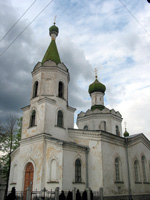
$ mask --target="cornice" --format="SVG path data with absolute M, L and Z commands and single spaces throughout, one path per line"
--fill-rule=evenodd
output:
M 30 109 L 30 105 L 20 108 L 24 111 L 29 110 Z

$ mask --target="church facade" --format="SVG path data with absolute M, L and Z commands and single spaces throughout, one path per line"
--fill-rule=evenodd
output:
M 77 122 L 78 129 L 74 129 L 74 113 L 76 109 L 68 105 L 68 86 L 70 79 L 69 72 L 66 66 L 61 62 L 56 44 L 56 40 L 59 30 L 55 24 L 49 28 L 51 41 L 49 46 L 42 61 L 37 63 L 32 72 L 32 88 L 30 105 L 22 107 L 23 115 L 22 134 L 19 148 L 14 151 L 11 156 L 11 168 L 9 182 L 9 192 L 13 186 L 18 191 L 26 191 L 27 187 L 31 186 L 33 191 L 37 190 L 41 191 L 44 187 L 48 190 L 54 190 L 57 186 L 62 190 L 69 191 L 75 187 L 81 191 L 90 187 L 93 191 L 97 191 L 103 187 L 103 196 L 136 195 L 143 195 L 150 194 L 150 141 L 142 134 L 133 135 L 129 136 L 128 132 L 122 133 L 122 118 L 121 114 L 113 109 L 108 109 L 104 104 L 104 97 L 106 89 L 105 85 L 99 82 L 96 75 L 95 80 L 89 87 L 89 94 L 91 97 L 91 107 L 85 112 L 78 113 Z

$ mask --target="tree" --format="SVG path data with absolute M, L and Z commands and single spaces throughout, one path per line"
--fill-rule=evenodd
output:
M 18 118 L 16 116 L 10 115 L 7 120 L 4 126 L 1 125 L 0 128 L 1 133 L 0 134 L 0 141 L 1 151 L 3 152 L 3 156 L 0 159 L 1 170 L 1 174 L 2 178 L 6 181 L 6 191 L 5 196 L 7 193 L 9 178 L 10 169 L 11 159 L 11 154 L 15 149 L 19 147 L 19 142 L 21 138 L 22 122 L 22 117 Z

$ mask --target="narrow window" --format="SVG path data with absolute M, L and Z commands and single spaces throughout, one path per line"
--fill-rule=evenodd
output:
M 119 128 L 116 124 L 116 135 L 120 136 Z
M 119 158 L 116 158 L 115 161 L 115 171 L 116 181 L 120 181 L 120 165 Z
M 57 126 L 59 127 L 63 127 L 63 112 L 59 110 L 58 112 L 57 119 Z
M 86 130 L 88 130 L 88 126 L 86 124 L 83 129 Z
M 35 123 L 36 113 L 34 109 L 31 116 L 30 128 L 31 127 L 35 126 Z
M 80 159 L 77 159 L 75 162 L 75 182 L 81 182 L 81 163 Z
M 58 96 L 61 98 L 63 98 L 64 86 L 62 82 L 59 82 L 58 91 Z
M 147 181 L 146 176 L 146 169 L 145 162 L 145 158 L 146 157 L 142 156 L 142 165 L 143 177 L 143 181 L 146 182 Z
M 33 98 L 36 97 L 37 97 L 38 91 L 38 82 L 37 80 L 34 84 L 33 91 Z
M 16 181 L 17 179 L 17 165 L 15 165 L 13 171 L 13 175 L 12 182 L 14 183 L 18 182 Z
M 52 181 L 56 181 L 57 177 L 56 178 L 57 172 L 57 164 L 55 159 L 54 158 L 51 162 L 51 166 L 50 179 Z
M 138 166 L 138 162 L 137 159 L 134 163 L 134 170 L 135 178 L 135 182 L 139 182 L 139 175 Z
M 102 121 L 99 126 L 99 129 L 102 130 L 106 131 L 106 122 L 104 121 Z

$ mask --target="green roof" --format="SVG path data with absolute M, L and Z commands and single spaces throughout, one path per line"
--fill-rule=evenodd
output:
M 101 83 L 96 79 L 89 87 L 89 92 L 90 94 L 94 92 L 100 92 L 104 93 L 106 89 L 105 85 L 104 85 Z
M 124 137 L 128 137 L 129 135 L 129 134 L 125 128 Z
M 46 52 L 42 61 L 42 64 L 45 62 L 50 60 L 55 62 L 57 64 L 61 63 L 61 62 L 57 48 L 55 41 L 56 40 L 51 40 L 51 42 Z
M 91 107 L 91 109 L 93 112 L 96 108 L 97 109 L 101 111 L 106 107 L 102 105 L 95 105 Z

